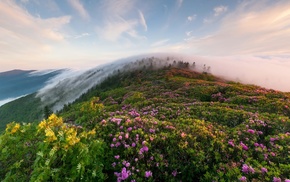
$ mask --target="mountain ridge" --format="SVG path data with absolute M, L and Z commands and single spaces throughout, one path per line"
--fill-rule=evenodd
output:
M 290 168 L 288 156 L 290 151 L 288 144 L 290 140 L 290 94 L 268 89 L 253 85 L 247 85 L 218 78 L 207 72 L 197 72 L 188 68 L 185 61 L 179 64 L 169 65 L 156 69 L 149 67 L 133 70 L 117 71 L 83 94 L 76 101 L 65 105 L 61 111 L 51 115 L 48 112 L 41 117 L 48 118 L 28 124 L 9 123 L 0 138 L 0 147 L 2 151 L 0 155 L 0 177 L 7 180 L 16 179 L 20 181 L 58 181 L 65 178 L 71 181 L 131 181 L 213 181 L 289 181 Z M 26 166 L 34 166 L 33 169 Z

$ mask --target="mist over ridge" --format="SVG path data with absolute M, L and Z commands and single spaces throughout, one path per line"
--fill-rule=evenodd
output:
M 195 70 L 201 72 L 206 68 L 210 68 L 207 70 L 214 75 L 218 76 L 230 81 L 235 81 L 247 84 L 253 84 L 270 89 L 278 90 L 288 92 L 290 91 L 290 86 L 287 82 L 287 78 L 290 78 L 290 74 L 288 71 L 290 67 L 290 63 L 282 58 L 273 60 L 271 59 L 255 57 L 211 57 L 191 56 L 179 54 L 157 53 L 155 54 L 140 55 L 121 59 L 86 70 L 68 70 L 49 81 L 46 86 L 38 91 L 37 97 L 41 98 L 42 102 L 49 105 L 53 105 L 52 109 L 55 111 L 61 109 L 64 105 L 72 102 L 78 98 L 84 93 L 94 86 L 100 83 L 109 76 L 115 74 L 120 71 L 128 71 L 152 65 L 156 68 L 160 67 L 167 66 L 175 61 L 180 61 L 189 62 L 189 64 L 195 63 Z

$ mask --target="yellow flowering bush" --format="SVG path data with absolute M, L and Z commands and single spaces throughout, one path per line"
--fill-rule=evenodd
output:
M 103 181 L 105 177 L 102 172 L 103 168 L 103 150 L 104 145 L 102 141 L 96 138 L 96 132 L 94 129 L 88 131 L 79 126 L 68 124 L 63 122 L 62 118 L 58 117 L 54 114 L 53 114 L 46 120 L 41 121 L 38 125 L 34 124 L 27 124 L 21 125 L 18 123 L 12 123 L 8 124 L 4 134 L 0 136 L 0 166 L 0 178 L 6 181 L 59 181 L 63 179 L 67 181 Z

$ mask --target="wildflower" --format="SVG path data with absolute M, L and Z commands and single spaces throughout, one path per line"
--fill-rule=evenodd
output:
M 290 179 L 285 179 L 285 182 L 290 182 Z
M 134 147 L 136 146 L 136 143 L 133 142 L 131 146 Z
M 247 178 L 245 176 L 241 176 L 243 177 L 239 178 L 240 181 L 247 181 Z
M 182 132 L 181 135 L 182 138 L 186 137 L 186 133 Z
M 127 132 L 125 135 L 126 140 L 127 139 L 129 138 L 129 134 Z
M 152 177 L 152 172 L 150 171 L 145 171 L 145 177 L 147 178 Z
M 117 141 L 116 140 L 116 138 L 113 138 L 113 142 Z
M 243 164 L 242 168 L 242 172 L 247 173 L 249 172 L 249 166 L 247 164 Z
M 281 182 L 281 179 L 278 177 L 273 177 L 273 182 Z
M 11 131 L 11 135 L 12 134 L 18 131 L 20 127 L 20 124 L 16 123 L 18 124 L 15 124 L 15 125 Z
M 229 139 L 228 144 L 234 147 L 235 146 L 234 141 L 235 140 L 230 140 Z
M 177 175 L 177 171 L 175 169 L 172 173 L 173 176 L 175 177 Z
M 130 163 L 128 162 L 124 165 L 127 167 L 131 166 L 130 165 Z
M 117 155 L 113 157 L 115 157 L 115 159 L 119 159 L 120 157 L 121 156 Z
M 249 170 L 249 172 L 254 173 L 255 173 L 254 167 L 253 169 L 250 165 Z
M 248 150 L 248 147 L 242 142 L 240 142 L 240 146 L 241 145 L 243 150 Z
M 252 134 L 256 133 L 254 132 L 256 131 L 252 129 L 248 129 L 248 132 Z
M 132 132 L 132 127 L 130 127 L 126 130 L 130 132 L 131 130 Z
M 254 143 L 255 148 L 256 147 L 261 146 L 257 143 Z
M 118 137 L 121 141 L 122 140 L 122 136 L 121 135 Z
M 147 146 L 143 146 L 142 149 L 145 153 L 146 152 L 149 150 Z
M 122 143 L 118 142 L 114 145 L 117 147 L 121 145 L 121 144 Z
M 47 128 L 45 131 L 47 138 L 48 136 L 48 141 L 52 141 L 57 140 L 57 139 L 54 132 L 51 128 Z
M 112 167 L 115 167 L 116 165 L 115 161 L 113 164 L 112 162 Z
M 110 145 L 112 149 L 115 145 L 113 144 L 112 144 Z
M 130 171 L 127 171 L 125 167 L 123 169 L 122 167 L 121 176 L 121 180 L 124 180 L 128 178 L 130 174 Z
M 262 167 L 261 170 L 262 173 L 267 173 L 268 172 L 267 168 Z

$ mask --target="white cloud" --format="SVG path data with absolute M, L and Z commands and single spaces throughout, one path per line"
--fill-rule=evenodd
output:
M 70 22 L 70 16 L 65 16 L 53 18 L 43 19 L 39 17 L 35 17 L 30 14 L 19 6 L 13 1 L 7 0 L 2 0 L 0 3 L 0 52 L 1 56 L 0 61 L 1 66 L 5 67 L 7 60 L 11 61 L 15 61 L 14 64 L 18 66 L 25 64 L 29 65 L 31 60 L 38 59 L 39 62 L 39 56 L 44 55 L 50 51 L 55 44 L 62 44 L 64 41 L 64 35 L 62 31 L 63 27 Z M 20 62 L 20 60 L 30 60 L 27 62 Z
M 75 39 L 86 37 L 91 35 L 88 33 L 82 33 L 82 34 L 74 36 Z
M 218 16 L 224 13 L 229 9 L 227 8 L 229 7 L 225 6 L 220 5 L 222 6 L 218 6 L 213 9 L 214 11 L 214 16 Z
M 120 16 L 122 17 L 126 15 L 131 11 L 133 10 L 135 5 L 135 1 L 129 0 L 117 0 L 119 1 L 113 0 L 103 0 L 99 10 L 105 13 L 106 15 L 111 16 Z
M 139 10 L 138 11 L 140 18 L 140 22 L 142 26 L 143 26 L 145 31 L 147 31 L 148 28 L 147 27 L 146 21 L 144 16 L 142 12 Z
M 266 5 L 268 1 L 249 1 L 241 3 L 236 9 L 221 19 L 220 27 L 209 36 L 192 39 L 186 44 L 195 49 L 196 53 L 209 55 L 290 55 L 290 29 L 290 9 L 289 11 L 290 1 L 276 1 L 271 5 Z
M 67 0 L 70 5 L 71 6 L 77 11 L 82 18 L 88 20 L 90 17 L 88 13 L 85 9 L 83 5 L 80 1 L 81 0 Z
M 151 47 L 157 47 L 165 45 L 169 40 L 170 39 L 162 39 L 164 40 L 160 40 L 156 42 L 155 41 L 152 45 L 151 43 Z
M 142 25 L 146 31 L 147 29 L 147 25 L 143 13 L 135 7 L 135 1 L 125 0 L 121 0 L 117 1 L 113 0 L 105 0 L 100 7 L 100 11 L 102 12 L 104 17 L 107 17 L 103 21 L 103 25 L 99 25 L 96 29 L 97 33 L 99 37 L 109 41 L 115 42 L 117 41 L 124 40 L 129 41 L 128 37 L 129 38 L 138 39 L 143 39 L 147 37 L 139 35 L 137 29 L 138 25 Z M 135 14 L 139 14 L 138 18 Z
M 187 31 L 186 34 L 187 36 L 191 36 L 191 35 L 193 31 Z
M 187 18 L 187 22 L 188 20 L 190 22 L 195 20 L 197 15 L 191 15 L 193 16 L 188 16 Z
M 134 28 L 138 23 L 137 21 L 133 20 L 131 20 L 127 21 L 119 17 L 118 19 L 105 22 L 104 26 L 102 28 L 98 28 L 97 30 L 100 35 L 107 40 L 111 41 L 115 41 L 119 40 L 122 36 L 123 35 L 133 30 L 134 30 Z

